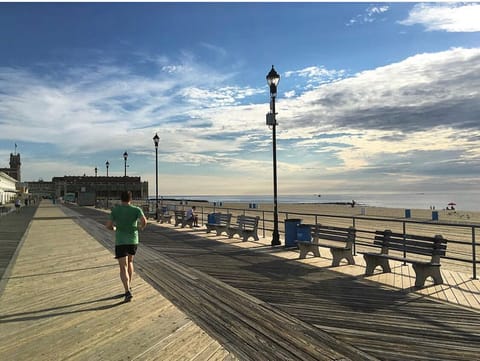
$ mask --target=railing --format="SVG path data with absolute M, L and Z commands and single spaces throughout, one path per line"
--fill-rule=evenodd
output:
M 452 269 L 465 272 L 466 269 L 471 268 L 472 278 L 477 280 L 477 265 L 480 261 L 476 259 L 479 245 L 476 241 L 476 229 L 480 228 L 480 224 L 456 223 L 447 223 L 447 222 L 406 219 L 363 216 L 356 216 L 287 212 L 279 211 L 279 228 L 280 234 L 284 234 L 282 225 L 286 219 L 295 218 L 301 219 L 303 224 L 318 224 L 345 227 L 355 227 L 357 236 L 354 246 L 354 253 L 363 253 L 374 247 L 373 242 L 375 231 L 389 229 L 396 233 L 432 236 L 440 234 L 448 241 L 447 254 L 443 259 L 449 261 L 441 263 Z M 263 238 L 270 236 L 273 231 L 273 211 L 269 211 L 249 208 L 241 208 L 223 207 L 208 205 L 201 205 L 197 203 L 196 208 L 200 224 L 206 224 L 209 213 L 219 212 L 230 213 L 235 217 L 242 214 L 260 216 L 259 229 L 262 233 Z M 167 206 L 171 209 L 183 209 L 190 206 L 176 203 L 169 203 L 164 201 L 162 206 Z

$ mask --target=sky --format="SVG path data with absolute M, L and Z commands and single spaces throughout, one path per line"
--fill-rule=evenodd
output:
M 276 101 L 278 194 L 353 194 L 383 192 L 479 192 L 480 151 L 480 3 L 386 3 L 335 2 L 297 3 L 196 3 L 173 2 L 123 3 L 0 3 L 0 167 L 8 167 L 9 155 L 17 150 L 22 160 L 22 181 L 51 180 L 53 176 L 78 175 L 106 175 L 105 161 L 110 161 L 109 176 L 124 175 L 123 152 L 128 151 L 127 174 L 149 182 L 149 194 L 155 195 L 155 150 L 152 136 L 159 135 L 158 165 L 159 195 L 250 195 L 271 194 L 273 187 L 272 130 L 265 124 L 271 96 L 265 79 L 273 64 L 280 76 Z

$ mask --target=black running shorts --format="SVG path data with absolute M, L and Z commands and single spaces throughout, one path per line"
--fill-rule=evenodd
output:
M 137 246 L 136 244 L 134 245 L 119 245 L 115 246 L 115 257 L 116 259 L 124 257 L 126 257 L 129 255 L 135 255 L 135 254 L 137 250 Z

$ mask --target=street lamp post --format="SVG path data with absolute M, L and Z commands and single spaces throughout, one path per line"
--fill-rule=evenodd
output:
M 156 168 L 156 212 L 156 218 L 157 222 L 159 221 L 158 204 L 158 150 L 159 138 L 157 132 L 153 138 L 153 139 L 155 147 L 156 159 L 156 164 L 155 162 Z
M 126 151 L 123 153 L 124 163 L 124 175 L 126 178 L 127 173 L 126 175 L 127 163 L 128 154 Z
M 107 160 L 105 164 L 106 165 L 106 169 L 107 185 L 107 208 L 108 210 L 109 196 L 109 184 L 108 180 L 109 172 L 108 174 L 109 166 L 110 164 L 108 160 Z
M 126 172 L 127 166 L 127 162 L 128 154 L 126 150 L 123 154 L 124 162 L 124 189 L 126 192 L 127 188 L 127 180 L 126 176 L 127 176 Z
M 272 64 L 272 68 L 266 76 L 267 82 L 270 88 L 270 95 L 271 99 L 270 106 L 270 111 L 271 112 L 267 113 L 266 122 L 268 126 L 271 126 L 272 130 L 273 156 L 273 180 L 274 202 L 274 227 L 272 237 L 271 245 L 273 246 L 280 245 L 279 233 L 278 224 L 278 210 L 277 187 L 277 170 L 276 147 L 276 123 L 275 100 L 277 93 L 277 86 L 279 82 L 280 78 L 279 74 L 275 70 Z
M 96 165 L 94 169 L 95 173 L 95 180 L 93 184 L 94 184 L 94 188 L 95 200 L 95 207 L 97 207 L 98 206 L 97 201 L 97 187 L 98 189 L 96 178 L 97 178 L 98 170 L 97 166 Z

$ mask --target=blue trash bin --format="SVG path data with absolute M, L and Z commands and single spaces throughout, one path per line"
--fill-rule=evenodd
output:
M 411 210 L 409 209 L 405 209 L 405 218 L 411 218 Z
M 217 223 L 216 221 L 217 217 L 217 213 L 209 213 L 207 217 L 207 221 L 209 224 L 213 224 Z
M 439 217 L 438 216 L 438 211 L 432 211 L 432 220 L 434 221 L 438 221 Z
M 303 224 L 301 224 L 297 226 L 297 239 L 298 241 L 302 241 L 311 242 L 311 228 L 309 225 Z
M 285 225 L 285 247 L 292 247 L 296 246 L 297 234 L 297 228 L 301 223 L 301 219 L 286 219 L 284 223 Z

